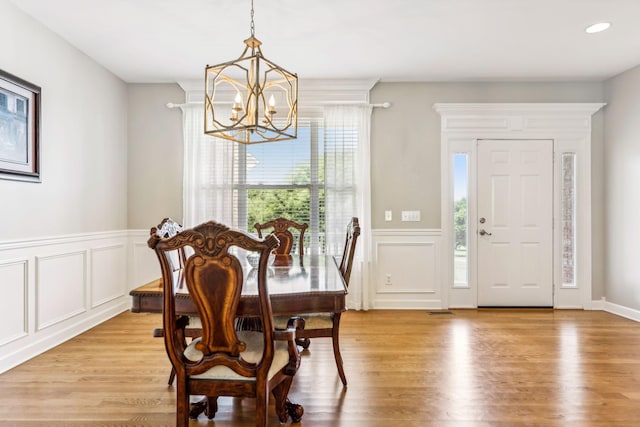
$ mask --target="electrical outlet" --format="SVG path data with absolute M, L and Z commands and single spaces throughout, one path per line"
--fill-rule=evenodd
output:
M 385 213 L 385 221 L 392 221 L 392 211 L 390 210 L 386 210 Z
M 386 285 L 390 285 L 392 284 L 391 279 L 391 274 L 386 274 L 386 278 L 385 283 Z

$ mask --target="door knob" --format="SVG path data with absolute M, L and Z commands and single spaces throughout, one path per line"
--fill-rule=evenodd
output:
M 483 229 L 481 229 L 480 231 L 479 229 L 479 234 L 482 236 L 486 235 L 490 236 L 493 234 L 489 232 L 488 232 Z

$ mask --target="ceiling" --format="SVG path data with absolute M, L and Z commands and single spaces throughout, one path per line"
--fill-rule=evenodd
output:
M 386 81 L 533 81 L 603 80 L 640 64 L 640 0 L 393 0 L 255 0 L 255 36 L 263 42 L 262 50 L 265 57 L 304 79 L 372 79 Z M 142 83 L 173 82 L 204 78 L 204 67 L 238 58 L 244 47 L 243 40 L 250 35 L 250 0 L 11 0 L 15 5 L 125 81 Z M 589 24 L 609 20 L 613 26 L 602 34 L 588 34 L 583 31 Z

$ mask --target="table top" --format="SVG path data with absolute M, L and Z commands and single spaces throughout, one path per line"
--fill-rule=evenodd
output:
M 272 303 L 273 315 L 292 314 L 301 314 L 317 312 L 340 312 L 346 310 L 345 303 L 347 289 L 334 257 L 322 255 L 309 255 L 301 258 L 296 255 L 286 258 L 276 258 L 270 263 L 267 273 L 267 283 Z M 162 279 L 157 279 L 131 291 L 133 312 L 162 312 Z M 245 272 L 245 282 L 238 312 L 243 315 L 258 314 L 257 282 L 256 277 L 257 270 L 247 265 Z M 179 314 L 197 314 L 185 286 L 180 290 L 176 300 L 176 309 Z

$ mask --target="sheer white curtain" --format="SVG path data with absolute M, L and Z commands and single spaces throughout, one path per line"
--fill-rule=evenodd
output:
M 183 225 L 188 228 L 206 221 L 213 220 L 230 226 L 237 227 L 236 218 L 234 182 L 237 178 L 237 167 L 234 163 L 236 158 L 235 152 L 238 148 L 238 144 L 233 142 L 204 134 L 204 107 L 200 105 L 188 105 L 183 108 L 184 171 L 183 188 Z
M 355 254 L 347 301 L 348 308 L 366 311 L 369 307 L 369 286 L 371 253 L 370 182 L 370 122 L 372 107 L 368 105 L 362 106 L 337 105 L 326 107 L 324 111 L 325 157 L 325 191 L 326 245 L 328 253 L 338 255 L 342 253 L 347 223 L 355 215 L 359 220 L 361 231 Z
M 361 231 L 355 254 L 347 301 L 349 309 L 369 309 L 369 286 L 371 253 L 370 182 L 370 120 L 372 108 L 367 105 L 338 105 L 325 107 L 323 123 L 324 133 L 326 250 L 328 254 L 341 255 L 343 251 L 346 227 L 350 219 L 355 216 L 359 219 Z M 238 184 L 244 179 L 241 175 L 244 170 L 238 163 L 241 157 L 239 151 L 245 149 L 241 144 L 209 136 L 204 133 L 204 116 L 203 105 L 182 106 L 184 141 L 183 226 L 191 227 L 209 220 L 214 220 L 236 228 L 242 228 L 245 224 L 239 224 L 238 197 Z

